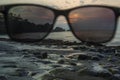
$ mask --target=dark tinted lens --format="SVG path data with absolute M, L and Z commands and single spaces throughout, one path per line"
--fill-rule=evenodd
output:
M 110 9 L 109 8 L 97 7 L 83 7 L 85 8 L 76 9 L 72 11 L 71 12 L 69 15 L 69 20 L 72 27 L 74 33 L 77 38 L 83 41 L 94 42 L 104 42 L 108 41 L 113 37 L 115 28 L 115 16 L 114 12 Z
M 25 40 L 28 41 L 39 40 L 43 38 L 48 34 L 51 29 L 53 23 L 54 17 L 54 13 L 50 10 L 42 7 L 32 6 L 15 6 L 17 7 L 13 7 L 9 10 L 8 17 L 8 25 L 9 23 L 8 28 L 10 29 L 8 29 L 10 33 L 12 38 L 15 39 Z

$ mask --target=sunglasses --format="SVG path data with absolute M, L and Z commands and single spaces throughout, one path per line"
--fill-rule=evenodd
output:
M 116 29 L 117 21 L 120 14 L 120 9 L 115 7 L 101 6 L 96 5 L 84 6 L 66 10 L 58 10 L 51 8 L 39 5 L 29 4 L 18 4 L 16 5 L 11 5 L 5 6 L 3 13 L 4 13 L 7 30 L 8 34 L 12 40 L 23 42 L 35 42 L 43 40 L 52 30 L 54 26 L 56 20 L 58 16 L 62 15 L 65 16 L 66 19 L 70 28 L 70 29 L 76 38 L 83 42 L 102 43 L 104 43 L 110 41 L 114 36 Z

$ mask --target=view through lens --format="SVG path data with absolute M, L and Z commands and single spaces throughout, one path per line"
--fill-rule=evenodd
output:
M 48 9 L 42 7 L 32 6 L 15 6 L 17 7 L 12 7 L 9 12 L 8 20 L 9 24 L 8 29 L 9 27 L 9 32 L 10 32 L 12 37 L 15 39 L 30 40 L 36 40 L 41 39 L 46 36 L 49 32 L 52 26 L 54 18 L 54 13 Z
M 113 11 L 111 9 L 102 7 L 86 7 L 82 8 L 76 9 L 70 12 L 69 17 L 69 21 L 72 27 L 74 33 L 77 38 L 83 41 L 94 42 L 105 42 L 110 40 L 113 36 L 115 28 L 115 15 Z

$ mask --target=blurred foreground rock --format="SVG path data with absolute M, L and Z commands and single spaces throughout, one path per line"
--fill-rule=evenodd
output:
M 113 47 L 99 46 L 100 47 L 89 46 L 79 45 L 78 47 L 76 46 L 55 46 L 57 45 L 51 46 L 40 46 L 39 44 L 39 47 L 34 44 L 30 45 L 28 45 L 20 43 L 18 44 L 14 42 L 2 42 L 0 46 L 1 50 L 0 51 L 0 80 L 120 80 L 120 51 L 118 47 L 114 48 Z

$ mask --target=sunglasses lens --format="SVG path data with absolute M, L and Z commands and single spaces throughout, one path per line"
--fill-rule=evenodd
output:
M 99 43 L 106 42 L 112 39 L 113 36 L 115 31 L 115 15 L 114 11 L 108 8 L 100 7 L 83 7 L 85 8 L 76 9 L 70 12 L 69 17 L 69 21 L 71 25 L 73 32 L 76 37 L 82 41 L 92 42 Z
M 8 17 L 8 29 L 11 37 L 14 39 L 29 41 L 33 41 L 40 40 L 47 36 L 50 31 L 51 30 L 54 18 L 54 13 L 50 10 L 46 8 L 34 6 L 15 6 L 17 7 L 13 7 L 9 10 Z

